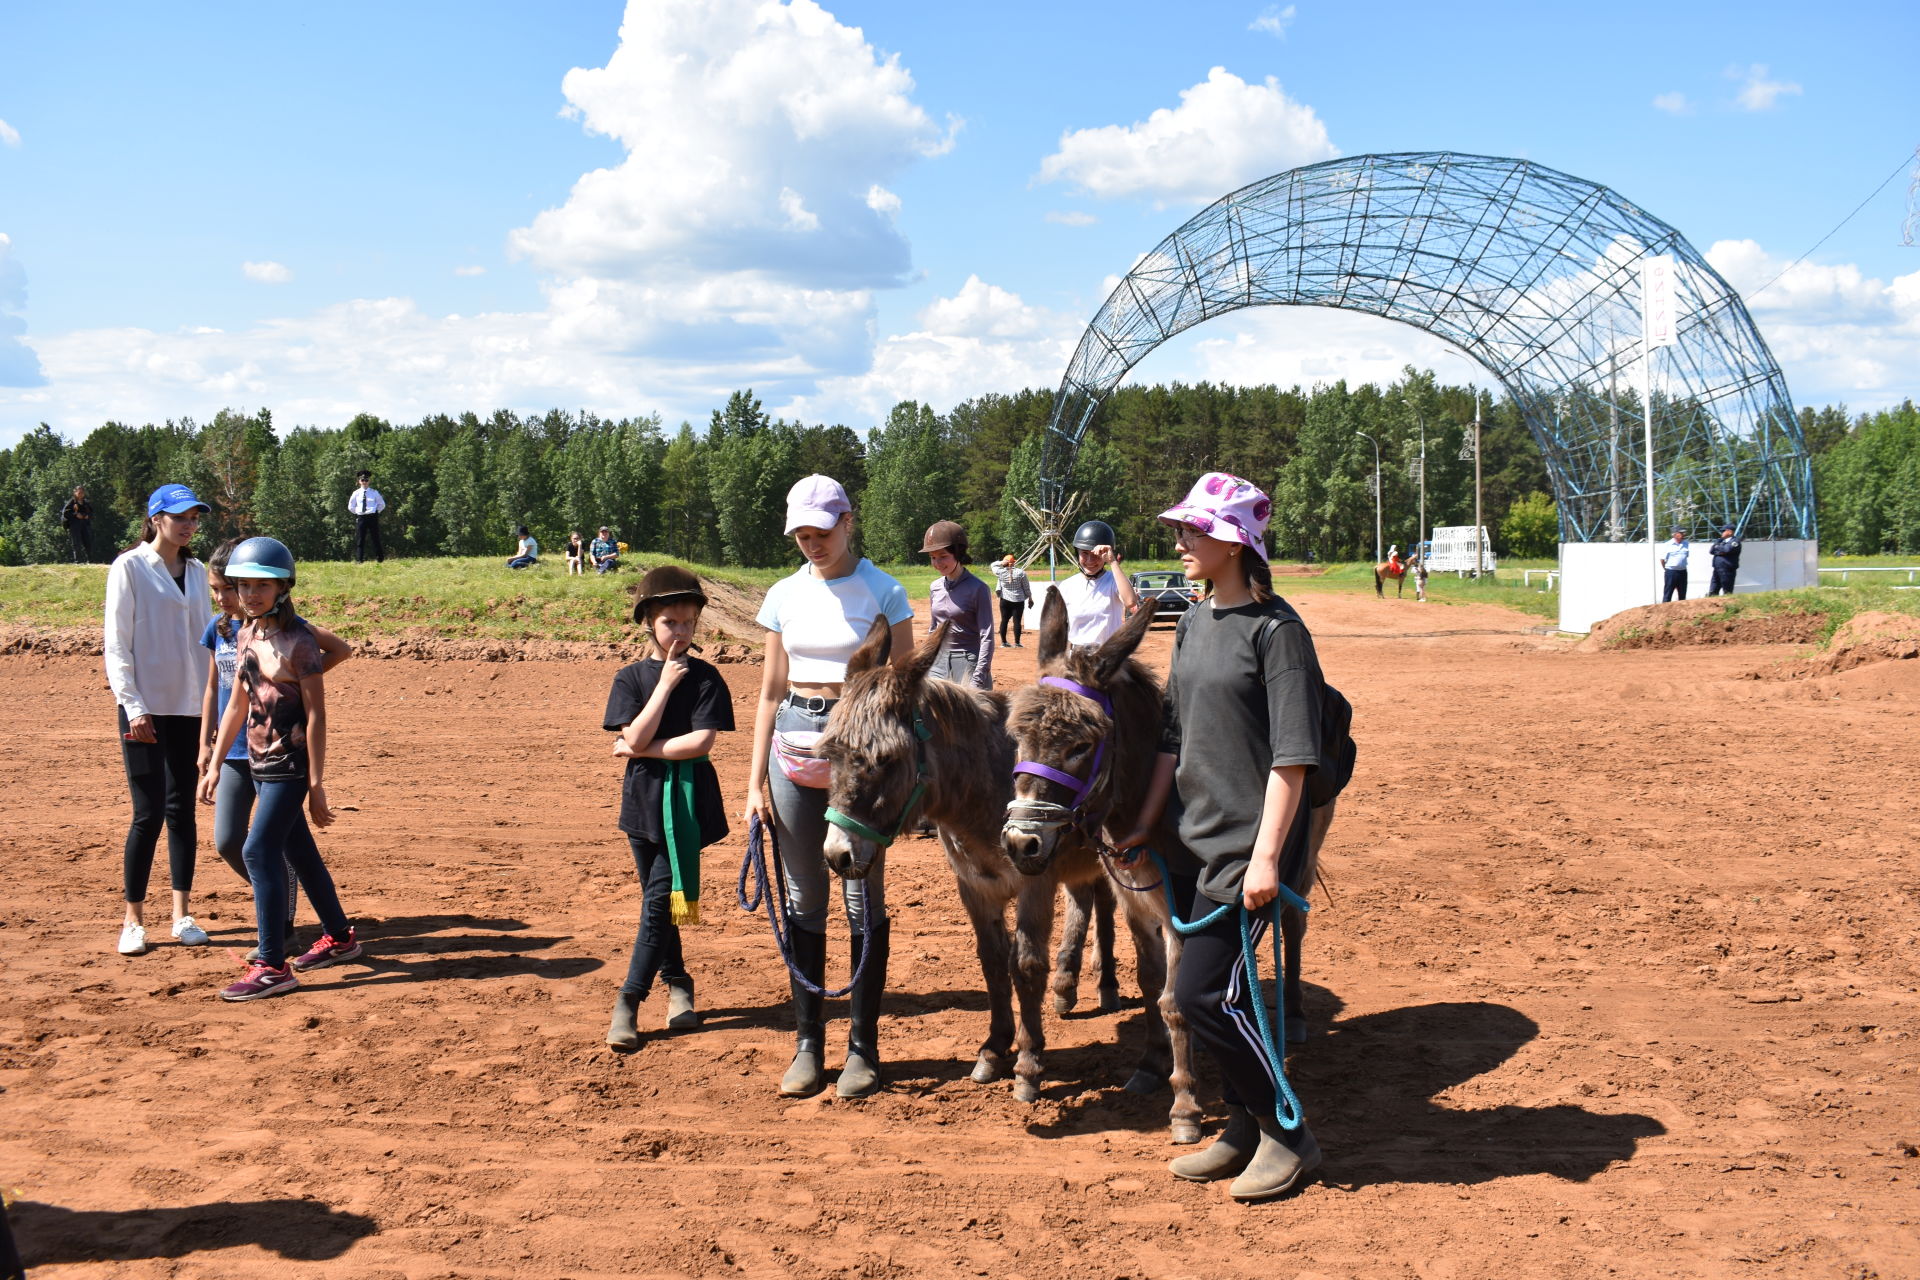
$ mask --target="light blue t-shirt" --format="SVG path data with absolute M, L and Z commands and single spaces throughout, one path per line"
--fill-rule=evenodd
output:
M 216 725 L 225 714 L 231 695 L 237 673 L 237 636 L 240 623 L 229 619 L 230 636 L 222 636 L 219 631 L 221 616 L 217 614 L 205 629 L 199 643 L 211 651 L 218 679 L 216 701 Z M 245 732 L 238 733 L 225 759 L 245 761 L 249 759 Z
M 1691 546 L 1689 542 L 1676 544 L 1670 541 L 1662 547 L 1662 557 L 1665 568 L 1669 570 L 1687 569 Z
M 780 634 L 787 653 L 789 681 L 801 684 L 830 684 L 844 682 L 847 662 L 865 639 L 874 619 L 883 616 L 893 625 L 913 617 L 905 587 L 863 557 L 850 575 L 828 581 L 818 578 L 809 564 L 777 582 L 769 590 L 756 620 L 766 629 Z

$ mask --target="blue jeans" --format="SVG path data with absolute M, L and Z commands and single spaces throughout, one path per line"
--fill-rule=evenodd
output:
M 536 563 L 535 558 L 530 556 L 516 556 L 506 561 L 506 567 L 516 570 L 528 568 Z
M 770 766 L 769 795 L 774 811 L 780 859 L 786 882 L 786 912 L 797 926 L 817 934 L 826 932 L 829 881 L 835 878 L 823 857 L 828 793 L 825 789 L 801 787 L 787 779 L 775 760 Z M 880 851 L 863 880 L 841 880 L 842 894 L 850 929 L 858 937 L 869 909 L 875 930 L 887 922 L 884 897 L 885 850 Z M 783 702 L 776 713 L 775 730 L 792 732 L 824 730 L 828 714 Z
M 345 940 L 350 928 L 330 875 L 319 854 L 303 811 L 308 788 L 307 779 L 254 780 L 256 801 L 252 824 L 243 848 L 243 857 L 253 889 L 261 963 L 280 969 L 286 965 L 287 920 L 292 890 L 287 877 L 289 866 L 314 907 L 326 932 L 337 940 Z

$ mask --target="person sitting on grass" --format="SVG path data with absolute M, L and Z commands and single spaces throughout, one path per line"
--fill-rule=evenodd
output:
M 528 568 L 536 564 L 539 551 L 538 541 L 531 535 L 528 526 L 522 525 L 518 527 L 519 542 L 516 555 L 505 563 L 508 568 L 516 570 Z
M 597 573 L 608 573 L 618 569 L 620 547 L 613 538 L 608 527 L 601 526 L 590 548 L 590 556 Z
M 567 575 L 572 576 L 584 573 L 584 562 L 587 550 L 587 544 L 578 531 L 571 531 L 565 547 Z

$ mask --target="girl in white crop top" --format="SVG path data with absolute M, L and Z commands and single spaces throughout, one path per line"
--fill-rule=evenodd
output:
M 815 761 L 801 759 L 825 727 L 831 705 L 841 694 L 847 664 L 878 617 L 890 624 L 893 660 L 907 663 L 914 648 L 913 615 L 903 586 L 851 551 L 852 512 L 845 490 L 828 476 L 809 476 L 794 485 L 787 498 L 786 528 L 805 557 L 807 564 L 769 589 L 758 619 L 767 630 L 762 684 L 756 717 L 746 810 L 773 830 L 786 884 L 785 911 L 791 963 L 801 977 L 792 982 L 797 1052 L 779 1087 L 785 1096 L 810 1096 L 825 1087 L 823 996 L 827 914 L 833 877 L 824 857 L 827 798 Z M 840 881 L 859 979 L 851 992 L 847 1057 L 836 1090 L 843 1097 L 862 1097 L 880 1087 L 876 1018 L 885 985 L 889 945 L 884 896 L 884 849 L 861 878 Z M 795 768 L 792 776 L 773 759 L 775 733 L 781 737 L 781 758 Z

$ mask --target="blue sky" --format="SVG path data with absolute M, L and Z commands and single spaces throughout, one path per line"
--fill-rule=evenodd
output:
M 866 428 L 905 396 L 945 406 L 969 394 L 1056 383 L 1079 332 L 1118 273 L 1207 201 L 1248 181 L 1327 156 L 1429 148 L 1525 157 L 1607 185 L 1681 230 L 1738 287 L 1749 292 L 1816 242 L 1920 144 L 1920 96 L 1913 88 L 1920 8 L 1897 3 L 1836 6 L 1619 4 L 1561 15 L 1536 5 L 777 4 L 735 0 L 652 0 L 630 5 L 11 6 L 0 26 L 0 446 L 41 420 L 76 438 L 108 417 L 137 422 L 267 405 L 281 424 L 336 425 L 362 409 L 405 421 L 436 410 L 569 407 L 700 420 L 732 387 L 754 386 L 774 411 Z M 1799 403 L 1872 408 L 1920 394 L 1920 248 L 1901 246 L 1911 163 L 1848 226 L 1752 306 Z M 1214 320 L 1154 353 L 1135 376 L 1244 381 L 1389 378 L 1401 363 L 1444 360 L 1424 334 L 1361 316 L 1270 311 Z

